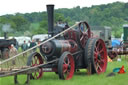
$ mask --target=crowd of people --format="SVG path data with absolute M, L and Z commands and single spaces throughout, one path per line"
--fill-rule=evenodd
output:
M 21 46 L 22 51 L 26 51 L 26 50 L 31 48 L 35 46 L 36 46 L 36 44 L 35 40 L 31 40 L 33 41 L 29 41 L 29 43 L 25 43 L 27 42 L 25 40 L 24 42 Z M 36 48 L 35 48 L 30 51 L 31 53 L 36 51 Z M 28 55 L 27 54 L 27 52 L 22 55 L 24 56 Z
M 9 51 L 5 54 L 9 56 L 7 57 L 12 57 L 18 54 L 18 52 L 21 52 L 19 48 L 16 47 L 18 46 L 11 44 L 8 49 Z M 24 42 L 21 46 L 21 48 L 22 52 L 27 50 L 37 45 L 37 42 L 36 44 L 35 40 L 30 41 L 27 43 L 24 39 Z M 37 52 L 36 51 L 37 48 L 33 48 L 33 49 L 29 51 L 29 53 Z M 24 57 L 29 56 L 27 54 L 28 52 L 24 52 L 26 53 L 23 53 L 23 58 L 26 58 Z M 16 64 L 15 60 L 17 59 L 15 58 L 12 60 L 12 64 L 15 65 Z M 39 45 L 39 42 L 38 43 Z
M 35 41 L 35 40 L 30 41 L 27 43 L 24 39 L 24 42 L 21 46 L 21 48 L 22 52 L 27 50 L 37 45 Z M 18 48 L 12 44 L 9 48 L 10 49 L 9 56 L 11 57 L 17 54 L 19 49 L 20 48 Z M 33 49 L 28 52 L 32 53 L 36 51 L 36 48 Z M 22 56 L 27 56 L 27 52 L 26 52 L 22 54 L 24 55 Z

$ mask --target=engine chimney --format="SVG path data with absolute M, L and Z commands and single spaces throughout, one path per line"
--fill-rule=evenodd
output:
M 54 28 L 54 5 L 47 5 L 47 9 L 48 19 L 48 35 L 50 35 L 52 37 L 54 34 L 53 30 Z
M 4 39 L 7 39 L 7 32 L 4 32 Z

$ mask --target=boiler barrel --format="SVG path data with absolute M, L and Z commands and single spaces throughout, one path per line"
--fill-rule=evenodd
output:
M 40 53 L 41 51 L 42 55 L 44 55 L 49 59 L 47 60 L 51 60 L 55 58 L 53 57 L 58 58 L 59 58 L 63 52 L 67 51 L 71 52 L 75 52 L 77 49 L 76 43 L 74 41 L 66 40 L 51 40 L 51 41 L 44 44 L 40 46 Z
M 70 51 L 70 48 L 71 46 L 67 40 L 53 40 L 51 41 L 46 43 L 42 45 L 41 44 L 40 50 L 43 55 L 46 55 L 46 57 L 50 57 L 51 58 L 55 56 L 58 57 L 60 57 L 63 52 L 66 51 Z M 51 60 L 51 59 L 50 58 L 50 60 Z

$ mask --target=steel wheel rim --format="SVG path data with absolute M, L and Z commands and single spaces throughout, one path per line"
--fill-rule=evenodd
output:
M 41 57 L 42 56 L 36 55 L 34 57 L 33 55 L 32 62 L 32 66 L 36 66 L 43 63 L 43 61 Z M 39 72 L 36 71 L 33 73 L 32 74 L 34 78 L 38 79 L 42 77 L 43 73 L 43 72 L 41 67 L 38 71 Z
M 96 43 L 95 47 L 94 48 L 94 60 L 93 58 L 94 62 L 94 65 L 95 69 L 98 74 L 102 73 L 106 71 L 107 63 L 107 53 L 106 48 L 104 43 L 100 38 Z
M 71 79 L 74 73 L 74 61 L 71 55 L 69 54 L 64 58 L 63 67 L 63 71 L 64 79 L 67 80 Z

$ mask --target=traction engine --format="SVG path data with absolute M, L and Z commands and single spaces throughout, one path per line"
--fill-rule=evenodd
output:
M 126 25 L 123 25 L 123 38 L 122 36 L 123 40 L 120 42 L 120 46 L 113 47 L 112 50 L 109 51 L 108 54 L 111 59 L 113 59 L 117 57 L 118 55 L 122 56 L 120 55 L 128 55 L 128 24 L 124 24 Z
M 106 71 L 107 63 L 107 52 L 104 41 L 101 39 L 96 38 L 92 38 L 91 31 L 89 26 L 87 22 L 83 21 L 85 22 L 80 22 L 76 28 L 74 29 L 70 29 L 59 36 L 45 43 L 40 46 L 40 53 L 36 52 L 31 54 L 28 58 L 28 62 L 27 65 L 31 66 L 35 66 L 41 64 L 46 63 L 46 64 L 39 68 L 40 69 L 36 72 L 31 74 L 31 78 L 41 78 L 43 74 L 43 72 L 54 72 L 59 75 L 59 78 L 62 79 L 66 80 L 71 79 L 75 71 L 76 71 L 79 69 L 87 69 L 88 73 L 91 74 L 95 73 L 99 74 L 104 72 Z M 55 31 L 55 29 L 63 29 L 60 31 L 63 31 L 65 29 L 69 29 L 65 27 L 59 27 L 55 28 L 53 25 L 54 20 L 53 19 L 54 9 L 54 5 L 47 5 L 48 19 L 48 32 L 49 38 L 52 37 L 57 34 L 61 32 L 59 31 Z M 51 60 L 57 60 L 57 61 L 50 63 L 47 64 L 47 62 L 53 61 Z

